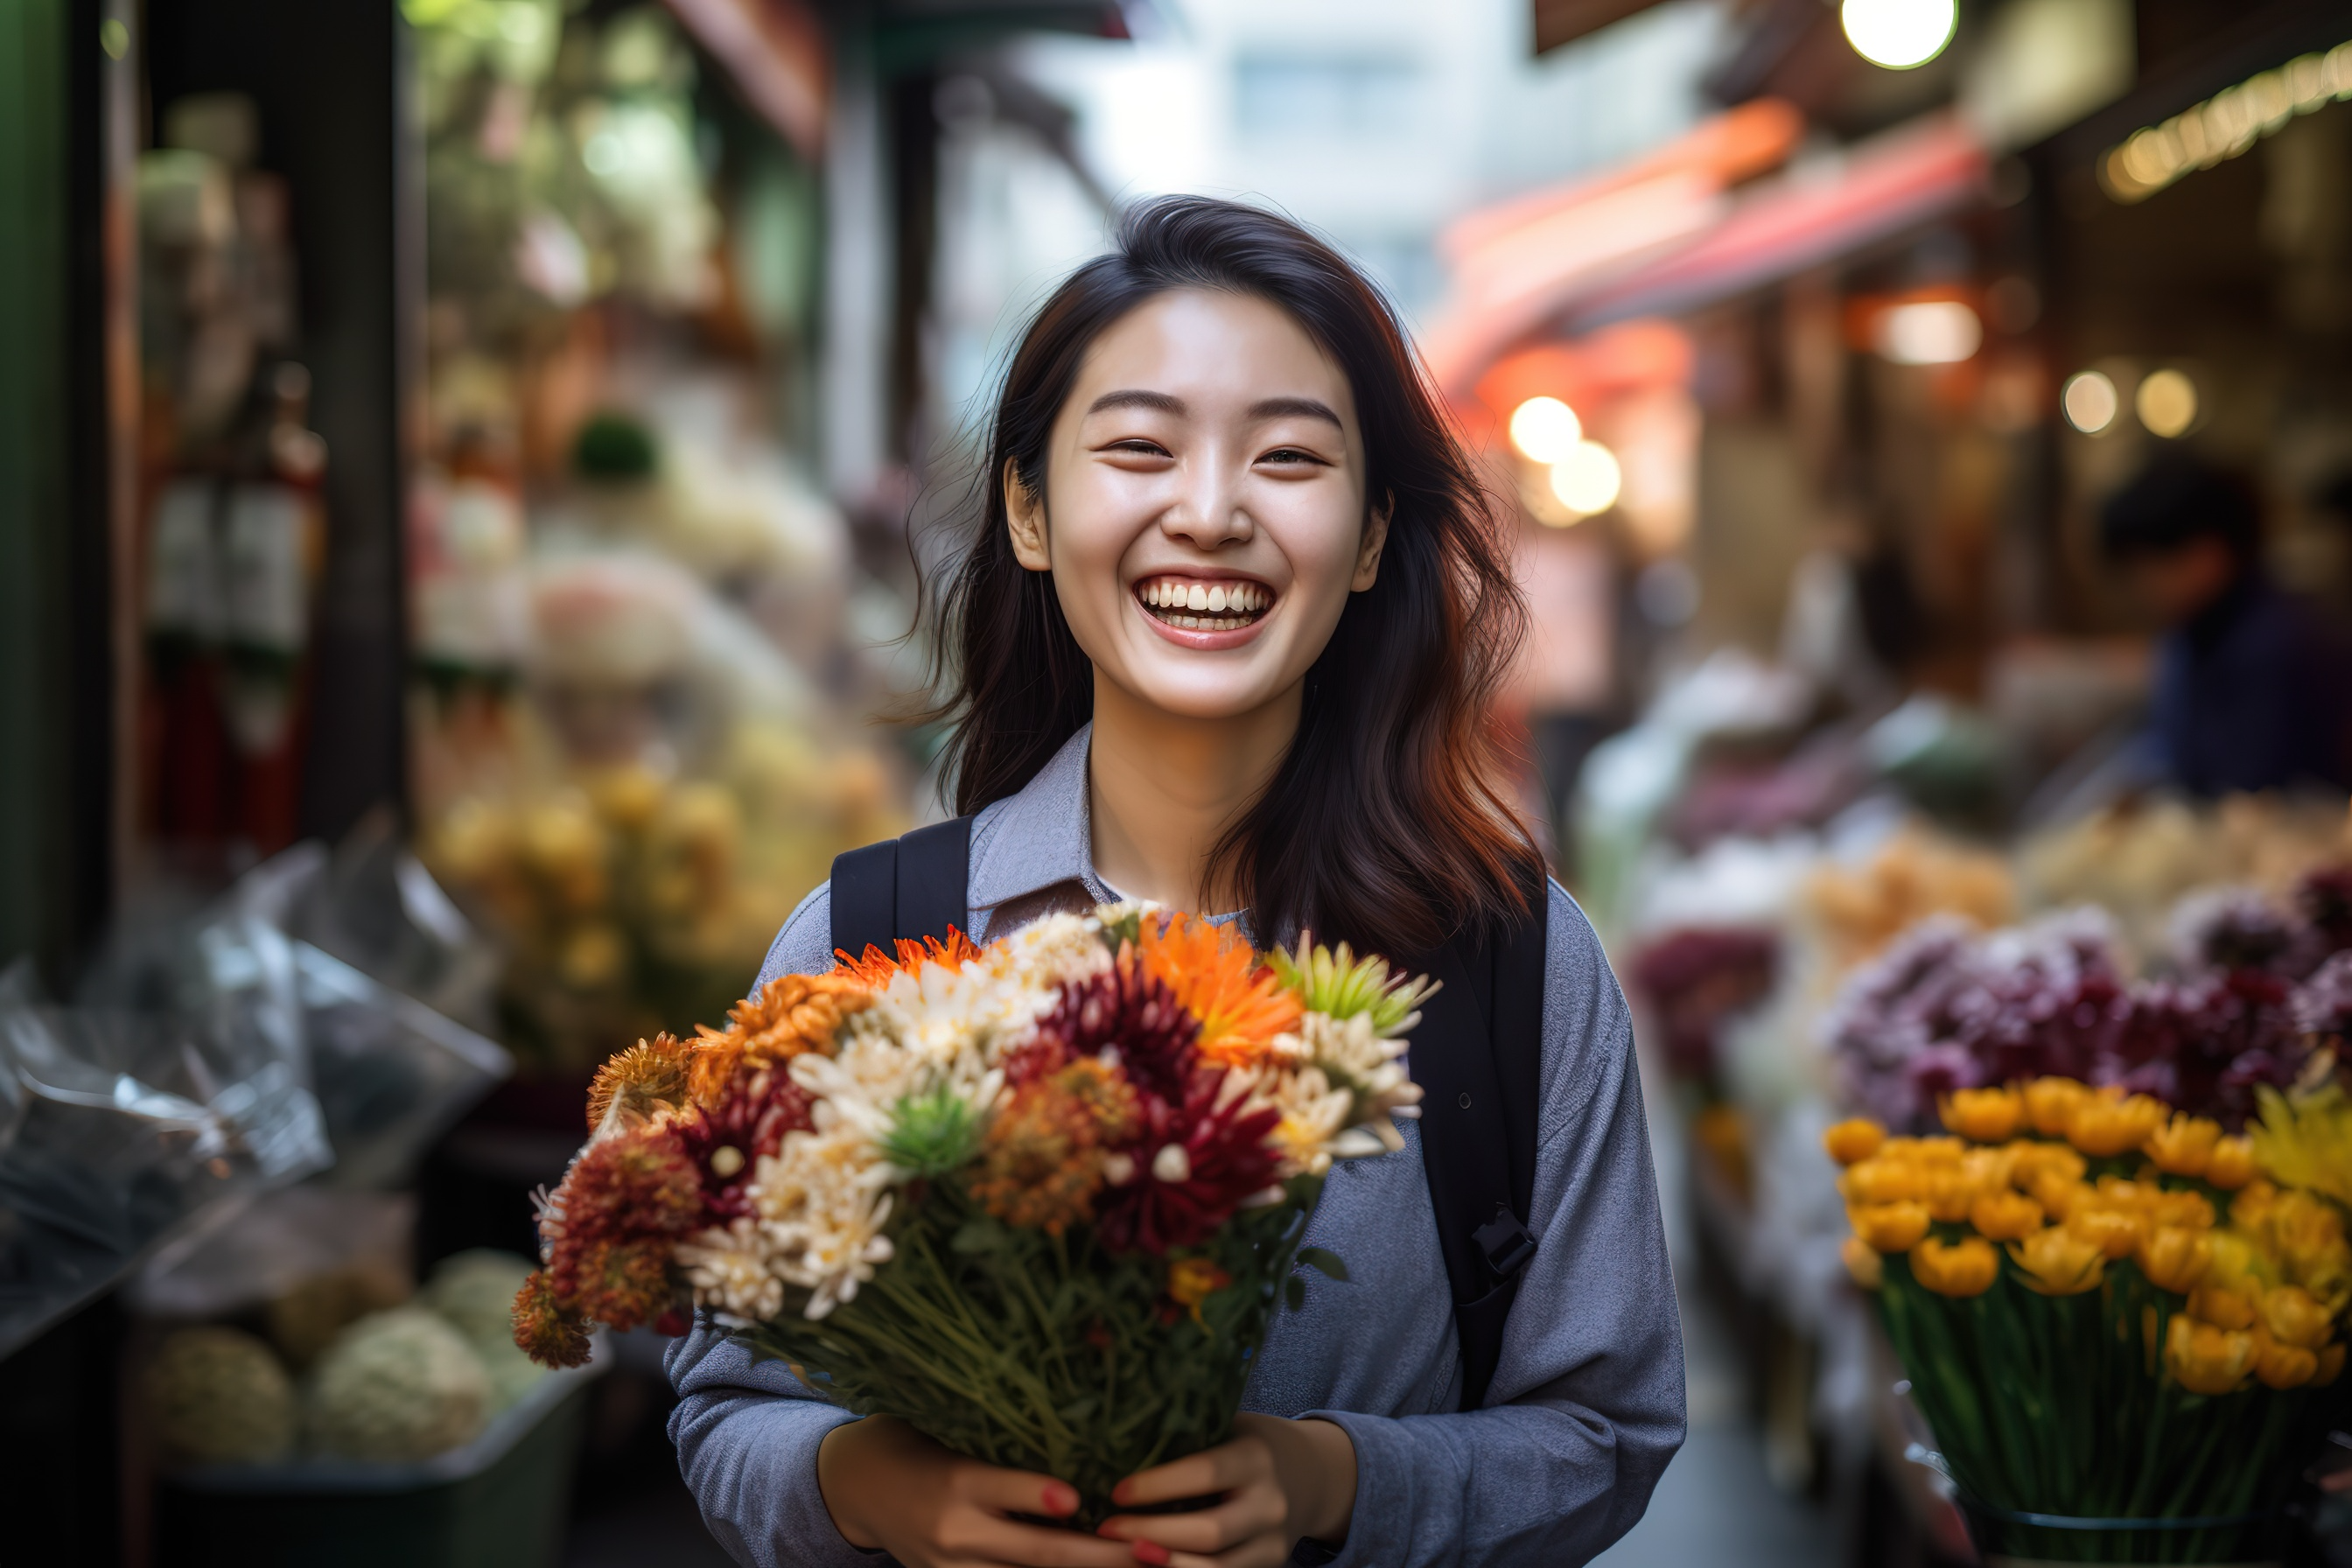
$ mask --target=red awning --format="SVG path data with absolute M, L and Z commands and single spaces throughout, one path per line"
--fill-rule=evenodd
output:
M 1716 158 L 1693 155 L 1723 142 L 1726 121 L 1712 121 L 1664 150 L 1560 193 L 1502 204 L 1463 219 L 1443 243 L 1455 267 L 1454 304 L 1423 334 L 1424 354 L 1448 395 L 1462 400 L 1496 360 L 1532 338 L 1579 334 L 1608 322 L 1685 311 L 1777 281 L 1981 200 L 1990 169 L 1986 151 L 1958 116 L 1938 113 L 1827 159 L 1809 159 L 1774 177 L 1725 192 L 1732 169 Z M 1784 142 L 1760 121 L 1738 141 L 1756 142 L 1748 169 L 1775 161 L 1755 155 Z
M 1461 218 L 1439 239 L 1453 272 L 1455 290 L 1449 307 L 1422 335 L 1423 352 L 1439 383 L 1452 395 L 1461 397 L 1495 359 L 1557 317 L 1562 308 L 1598 285 L 1634 273 L 1646 263 L 1673 255 L 1712 230 L 1727 215 L 1727 188 L 1780 163 L 1799 144 L 1803 119 L 1789 105 L 1765 99 L 1714 117 L 1660 149 L 1603 173 L 1489 206 Z
M 1562 311 L 1572 331 L 1636 316 L 1678 313 L 1780 280 L 1959 210 L 1984 198 L 1990 159 L 1980 142 L 1958 115 L 1940 115 L 1856 148 L 1831 169 L 1798 167 L 1738 200 L 1722 222 L 1689 246 L 1592 290 Z

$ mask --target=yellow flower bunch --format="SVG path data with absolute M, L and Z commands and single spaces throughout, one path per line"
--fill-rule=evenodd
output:
M 2337 1098 L 2271 1099 L 2251 1139 L 2144 1095 L 2049 1078 L 1953 1092 L 1938 1101 L 1944 1135 L 1902 1138 L 1864 1119 L 1839 1123 L 1824 1135 L 1853 1227 L 1840 1255 L 1871 1302 L 1956 1485 L 1995 1510 L 2091 1519 L 2179 1514 L 2253 1518 L 2276 1508 L 2331 1418 L 2347 1354 L 2343 1325 L 2352 1314 L 2352 1250 L 2336 1190 L 2352 1194 L 2352 1108 Z M 2211 1557 L 2255 1558 L 2263 1541 L 2252 1528 L 2211 1540 Z M 2039 1531 L 1978 1543 L 2012 1556 L 2038 1556 Z
M 2298 1187 L 2281 1188 L 2259 1179 L 2239 1193 L 2231 1204 L 2231 1226 L 2281 1281 L 2303 1287 L 2335 1317 L 2352 1306 L 2352 1246 L 2347 1244 L 2343 1213 L 2326 1200 Z
M 1938 1103 L 1948 1137 L 1889 1137 L 1876 1123 L 1857 1118 L 1830 1129 L 1823 1146 L 1844 1169 L 1838 1181 L 1853 1232 L 1842 1250 L 1849 1272 L 1865 1289 L 1884 1289 L 1887 1257 L 1906 1254 L 1910 1276 L 1922 1289 L 1953 1300 L 1981 1296 L 2007 1275 L 2044 1298 L 2083 1295 L 2106 1284 L 2108 1266 L 2128 1261 L 2147 1282 L 2179 1302 L 2147 1322 L 2144 1338 L 2172 1379 L 2192 1394 L 2224 1394 L 2254 1380 L 2275 1390 L 2333 1382 L 2346 1359 L 2335 1323 L 2352 1305 L 2352 1253 L 2340 1211 L 2299 1178 L 2326 1172 L 2352 1183 L 2352 1107 L 2336 1099 L 2310 1110 L 2272 1097 L 2254 1141 L 2226 1136 L 2218 1121 L 2175 1113 L 2159 1100 L 2045 1078 L 2020 1085 L 1955 1091 Z M 2254 1175 L 2256 1152 L 2290 1185 Z M 2114 1167 L 2136 1154 L 2140 1163 L 2127 1175 Z
M 2352 1208 L 2352 1100 L 2330 1080 L 2316 1091 L 2288 1097 L 2268 1088 L 2257 1089 L 2261 1114 L 2252 1131 L 2252 1150 L 2263 1169 L 2273 1179 L 2291 1187 L 2308 1189 Z

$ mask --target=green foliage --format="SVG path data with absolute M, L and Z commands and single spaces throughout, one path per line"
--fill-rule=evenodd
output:
M 352 1325 L 328 1348 L 310 1378 L 306 1412 L 310 1438 L 323 1454 L 386 1463 L 419 1460 L 469 1441 L 481 1432 L 492 1393 L 480 1359 L 457 1328 L 429 1310 L 408 1306 L 373 1314 Z
M 145 1394 L 155 1436 L 169 1460 L 196 1463 L 254 1463 L 280 1459 L 293 1446 L 297 1421 L 295 1394 L 288 1375 L 268 1347 L 251 1335 L 223 1326 L 177 1330 L 162 1342 L 145 1374 Z
M 495 1414 L 510 1407 L 535 1385 L 545 1372 L 513 1342 L 514 1300 L 533 1268 L 530 1261 L 514 1254 L 490 1249 L 473 1249 L 447 1258 L 436 1267 L 418 1300 L 458 1329 L 479 1358 L 488 1380 L 490 1413 Z
M 1393 973 L 1386 960 L 1372 955 L 1358 960 L 1344 942 L 1335 950 L 1318 946 L 1310 948 L 1303 938 L 1296 953 L 1276 948 L 1268 957 L 1280 984 L 1298 996 L 1307 1011 L 1325 1013 L 1341 1022 L 1360 1015 L 1370 1015 L 1375 1034 L 1390 1037 L 1410 1027 L 1416 1008 L 1438 989 L 1438 984 L 1425 976 L 1410 979 Z
M 1319 1247 L 1301 1247 L 1297 1256 L 1297 1262 L 1315 1268 L 1335 1281 L 1346 1283 L 1349 1277 L 1345 1263 L 1338 1255 Z
M 1146 906 L 1130 900 L 1115 906 L 1106 906 L 1100 921 L 1099 938 L 1114 955 L 1126 946 L 1139 946 L 1141 926 Z
M 575 438 L 572 466 L 582 478 L 599 480 L 627 481 L 652 478 L 659 463 L 655 437 L 646 426 L 626 415 L 608 411 L 595 415 L 584 423 Z
M 2276 1555 L 2262 1524 L 2191 1530 L 2076 1530 L 2000 1521 L 1984 1509 L 2083 1519 L 2232 1518 L 2275 1510 L 2327 1426 L 2343 1418 L 2347 1384 L 2276 1392 L 2257 1384 L 2221 1396 L 2195 1395 L 2161 1373 L 2165 1326 L 2184 1300 L 2154 1286 L 2128 1262 L 2109 1265 L 2102 1288 L 2069 1297 L 2044 1297 L 2025 1287 L 2011 1260 L 1992 1289 L 1973 1299 L 1951 1299 L 1927 1290 L 1902 1255 L 1886 1257 L 1875 1304 L 1949 1474 L 1969 1505 L 1979 1550 L 2048 1562 L 2211 1563 Z
M 894 1414 L 955 1450 L 994 1464 L 1055 1475 L 1073 1484 L 1083 1499 L 1076 1521 L 1089 1527 L 1112 1512 L 1109 1491 L 1125 1476 L 1226 1440 L 1248 1372 L 1286 1282 L 1321 1183 L 1305 1176 L 1289 1183 L 1285 1203 L 1243 1211 L 1198 1253 L 1232 1278 L 1200 1303 L 1198 1321 L 1167 1296 L 1168 1260 L 1146 1255 L 1104 1256 L 1085 1226 L 1060 1237 L 1005 1225 L 981 1211 L 954 1179 L 934 1182 L 918 1202 L 903 1205 L 891 1231 L 896 1255 L 853 1300 L 819 1321 L 787 1312 L 742 1334 L 754 1353 L 787 1362 L 815 1393 L 859 1415 Z
M 919 1178 L 938 1178 L 962 1168 L 972 1157 L 980 1134 L 979 1118 L 971 1105 L 943 1084 L 924 1095 L 901 1097 L 893 1109 L 894 1126 L 879 1142 L 880 1150 L 891 1163 Z

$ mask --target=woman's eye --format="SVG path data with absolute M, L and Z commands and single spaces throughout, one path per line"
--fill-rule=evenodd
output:
M 1261 457 L 1259 462 L 1287 466 L 1301 465 L 1319 465 L 1323 460 L 1314 454 L 1297 448 L 1282 447 L 1274 449 Z
M 1165 457 L 1169 455 L 1165 447 L 1155 442 L 1141 438 L 1129 438 L 1111 443 L 1105 450 L 1128 455 L 1155 457 Z

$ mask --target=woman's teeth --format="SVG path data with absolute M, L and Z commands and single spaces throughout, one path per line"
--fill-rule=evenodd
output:
M 1238 582 L 1204 583 L 1177 579 L 1153 579 L 1141 584 L 1136 592 L 1146 609 L 1164 623 L 1181 628 L 1212 631 L 1237 629 L 1258 619 L 1271 605 L 1273 595 L 1258 584 Z

